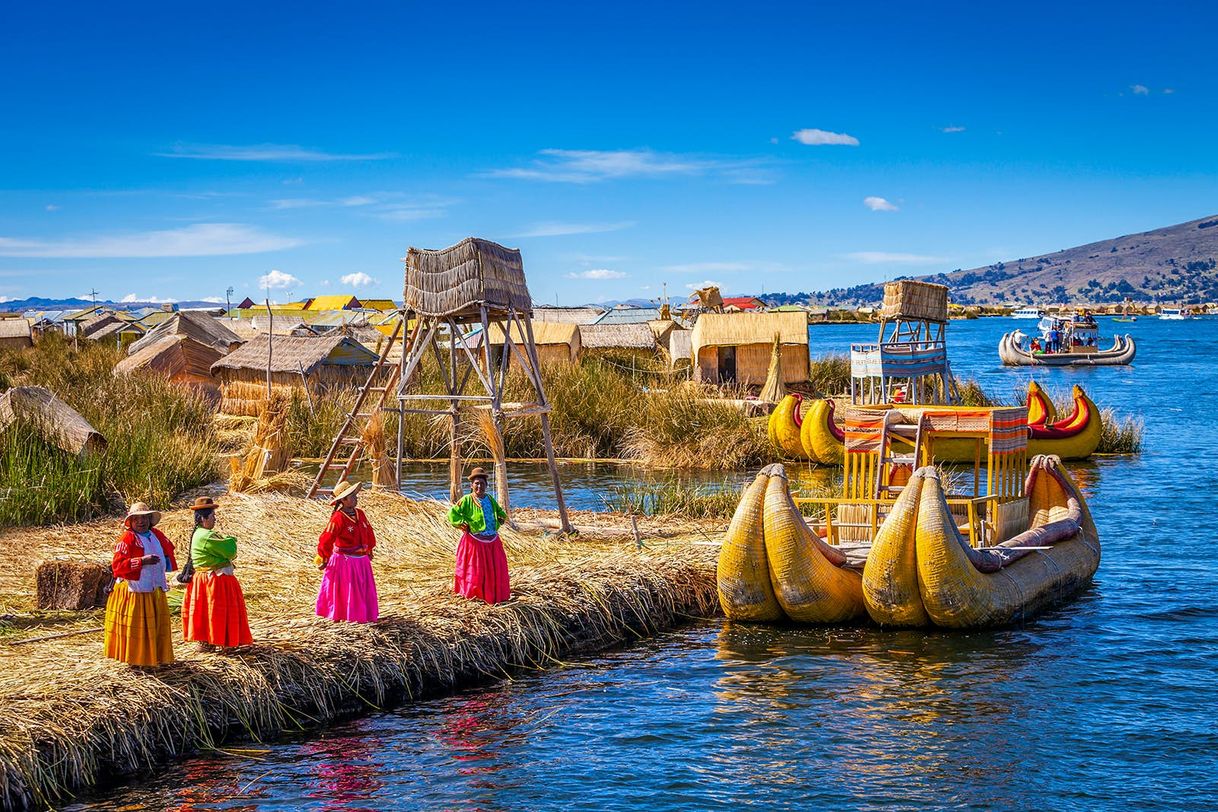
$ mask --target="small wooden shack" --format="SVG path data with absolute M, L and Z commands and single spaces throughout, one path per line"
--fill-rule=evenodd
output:
M 717 384 L 734 383 L 745 385 L 762 385 L 766 379 L 774 337 L 778 334 L 782 349 L 782 364 L 784 383 L 807 381 L 809 372 L 808 326 L 805 315 L 800 312 L 780 313 L 705 313 L 699 316 L 690 335 L 694 380 Z
M 281 336 L 276 335 L 255 338 L 212 365 L 211 372 L 220 382 L 222 396 L 221 411 L 227 414 L 257 416 L 267 393 L 268 368 L 271 386 L 288 392 L 306 390 L 314 399 L 335 388 L 362 385 L 379 356 L 352 338 L 341 335 L 314 337 Z
M 615 358 L 637 362 L 647 362 L 655 357 L 657 350 L 657 343 L 655 335 L 647 323 L 611 323 L 578 325 L 582 355 L 586 356 Z
M 29 347 L 33 344 L 30 322 L 21 316 L 12 318 L 0 318 L 0 349 L 19 349 Z

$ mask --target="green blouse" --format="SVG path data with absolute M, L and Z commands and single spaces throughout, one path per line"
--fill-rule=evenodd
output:
M 193 535 L 191 545 L 191 560 L 195 568 L 205 570 L 217 570 L 229 565 L 236 556 L 237 542 L 235 538 L 230 536 L 222 536 L 213 531 L 198 526 Z
M 464 523 L 469 526 L 470 533 L 475 535 L 486 532 L 486 523 L 481 506 L 473 494 L 467 494 L 451 507 L 448 516 L 450 522 L 455 528 Z M 494 517 L 496 528 L 502 525 L 507 518 L 507 514 L 492 495 L 487 494 L 486 498 L 490 500 L 493 507 Z

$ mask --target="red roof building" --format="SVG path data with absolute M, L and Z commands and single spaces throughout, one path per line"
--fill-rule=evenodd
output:
M 725 311 L 730 312 L 734 311 L 755 312 L 762 312 L 766 310 L 766 306 L 764 302 L 758 298 L 749 296 L 741 297 L 723 297 L 723 306 Z

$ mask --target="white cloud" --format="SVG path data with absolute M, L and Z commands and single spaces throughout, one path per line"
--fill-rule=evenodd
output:
M 662 153 L 647 149 L 623 150 L 584 150 L 546 149 L 539 152 L 540 157 L 529 166 L 492 170 L 486 174 L 496 177 L 581 184 L 636 177 L 659 178 L 713 175 L 722 177 L 734 183 L 759 184 L 773 182 L 762 162 L 755 159 L 724 159 Z
M 1131 92 L 1135 95 L 1150 95 L 1150 90 L 1147 86 L 1140 84 L 1135 84 L 1130 86 Z
M 172 298 L 162 298 L 155 296 L 144 296 L 133 293 L 129 293 L 120 299 L 120 303 L 174 303 L 179 300 Z
M 897 252 L 863 251 L 850 253 L 845 255 L 847 259 L 864 264 L 932 264 L 946 262 L 946 258 L 940 257 Z
M 858 146 L 860 141 L 853 136 L 843 133 L 839 133 L 817 129 L 801 129 L 792 134 L 791 139 L 806 145 L 835 145 Z
M 338 201 L 339 204 L 346 207 L 355 207 L 371 205 L 379 201 L 376 197 L 365 195 L 356 195 L 343 198 Z
M 60 206 L 56 204 L 47 204 L 45 207 L 45 211 L 50 212 L 54 212 L 60 210 Z
M 365 287 L 377 284 L 376 280 L 366 273 L 362 272 L 357 272 L 344 275 L 340 278 L 340 282 L 344 285 L 352 287 Z
M 721 288 L 724 286 L 719 282 L 707 279 L 697 283 L 688 283 L 685 287 L 692 291 L 709 287 L 716 287 Z
M 946 126 L 940 129 L 944 133 L 958 133 L 966 131 L 966 127 L 953 125 L 951 126 Z
M 519 238 L 530 238 L 563 236 L 583 234 L 612 232 L 628 228 L 634 225 L 633 220 L 614 223 L 582 223 L 560 222 L 543 222 L 535 224 L 526 230 L 511 236 Z
M 0 237 L 0 256 L 55 258 L 140 258 L 231 255 L 277 251 L 302 245 L 304 240 L 270 233 L 253 226 L 229 223 L 191 224 L 183 228 L 115 235 L 53 240 L 34 240 Z
M 274 269 L 268 273 L 258 278 L 258 287 L 266 289 L 284 289 L 301 285 L 301 280 L 290 274 Z
M 216 296 L 210 297 L 202 297 L 199 301 L 218 304 L 227 302 L 224 298 Z
M 270 201 L 270 208 L 277 210 L 284 210 L 314 207 L 328 205 L 328 201 L 306 198 L 284 198 Z
M 282 198 L 270 200 L 269 207 L 273 210 L 287 210 L 322 207 L 337 207 L 359 209 L 384 220 L 395 222 L 413 221 L 445 216 L 447 207 L 456 201 L 436 196 L 426 196 L 417 200 L 404 199 L 403 195 L 385 194 L 364 194 L 332 199 L 306 198 Z
M 597 280 L 612 280 L 625 278 L 628 275 L 623 272 L 607 269 L 591 269 L 587 271 L 567 273 L 567 278 L 574 279 Z
M 177 144 L 168 152 L 154 153 L 160 157 L 209 160 L 248 161 L 324 162 L 333 161 L 362 161 L 381 160 L 396 157 L 396 153 L 389 152 L 367 153 L 335 153 L 293 145 L 281 144 L 233 145 L 203 145 Z
M 889 212 L 899 211 L 899 207 L 882 197 L 876 196 L 868 196 L 863 199 L 863 204 L 872 211 Z
M 11 297 L 3 295 L 0 295 L 0 303 L 4 303 L 16 300 Z
M 406 222 L 441 217 L 447 214 L 445 202 L 426 205 L 406 204 L 391 204 L 385 206 L 377 212 L 377 216 L 384 220 L 395 222 Z
M 1165 94 L 1170 95 L 1175 93 L 1175 89 L 1173 88 L 1164 88 L 1161 93 Z

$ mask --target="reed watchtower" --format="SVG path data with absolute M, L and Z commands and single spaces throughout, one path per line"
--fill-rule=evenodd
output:
M 946 350 L 946 325 L 948 317 L 948 288 L 943 285 L 907 280 L 886 283 L 878 339 L 875 344 L 853 344 L 851 348 L 851 399 L 854 404 L 905 403 L 954 403 L 952 378 Z

